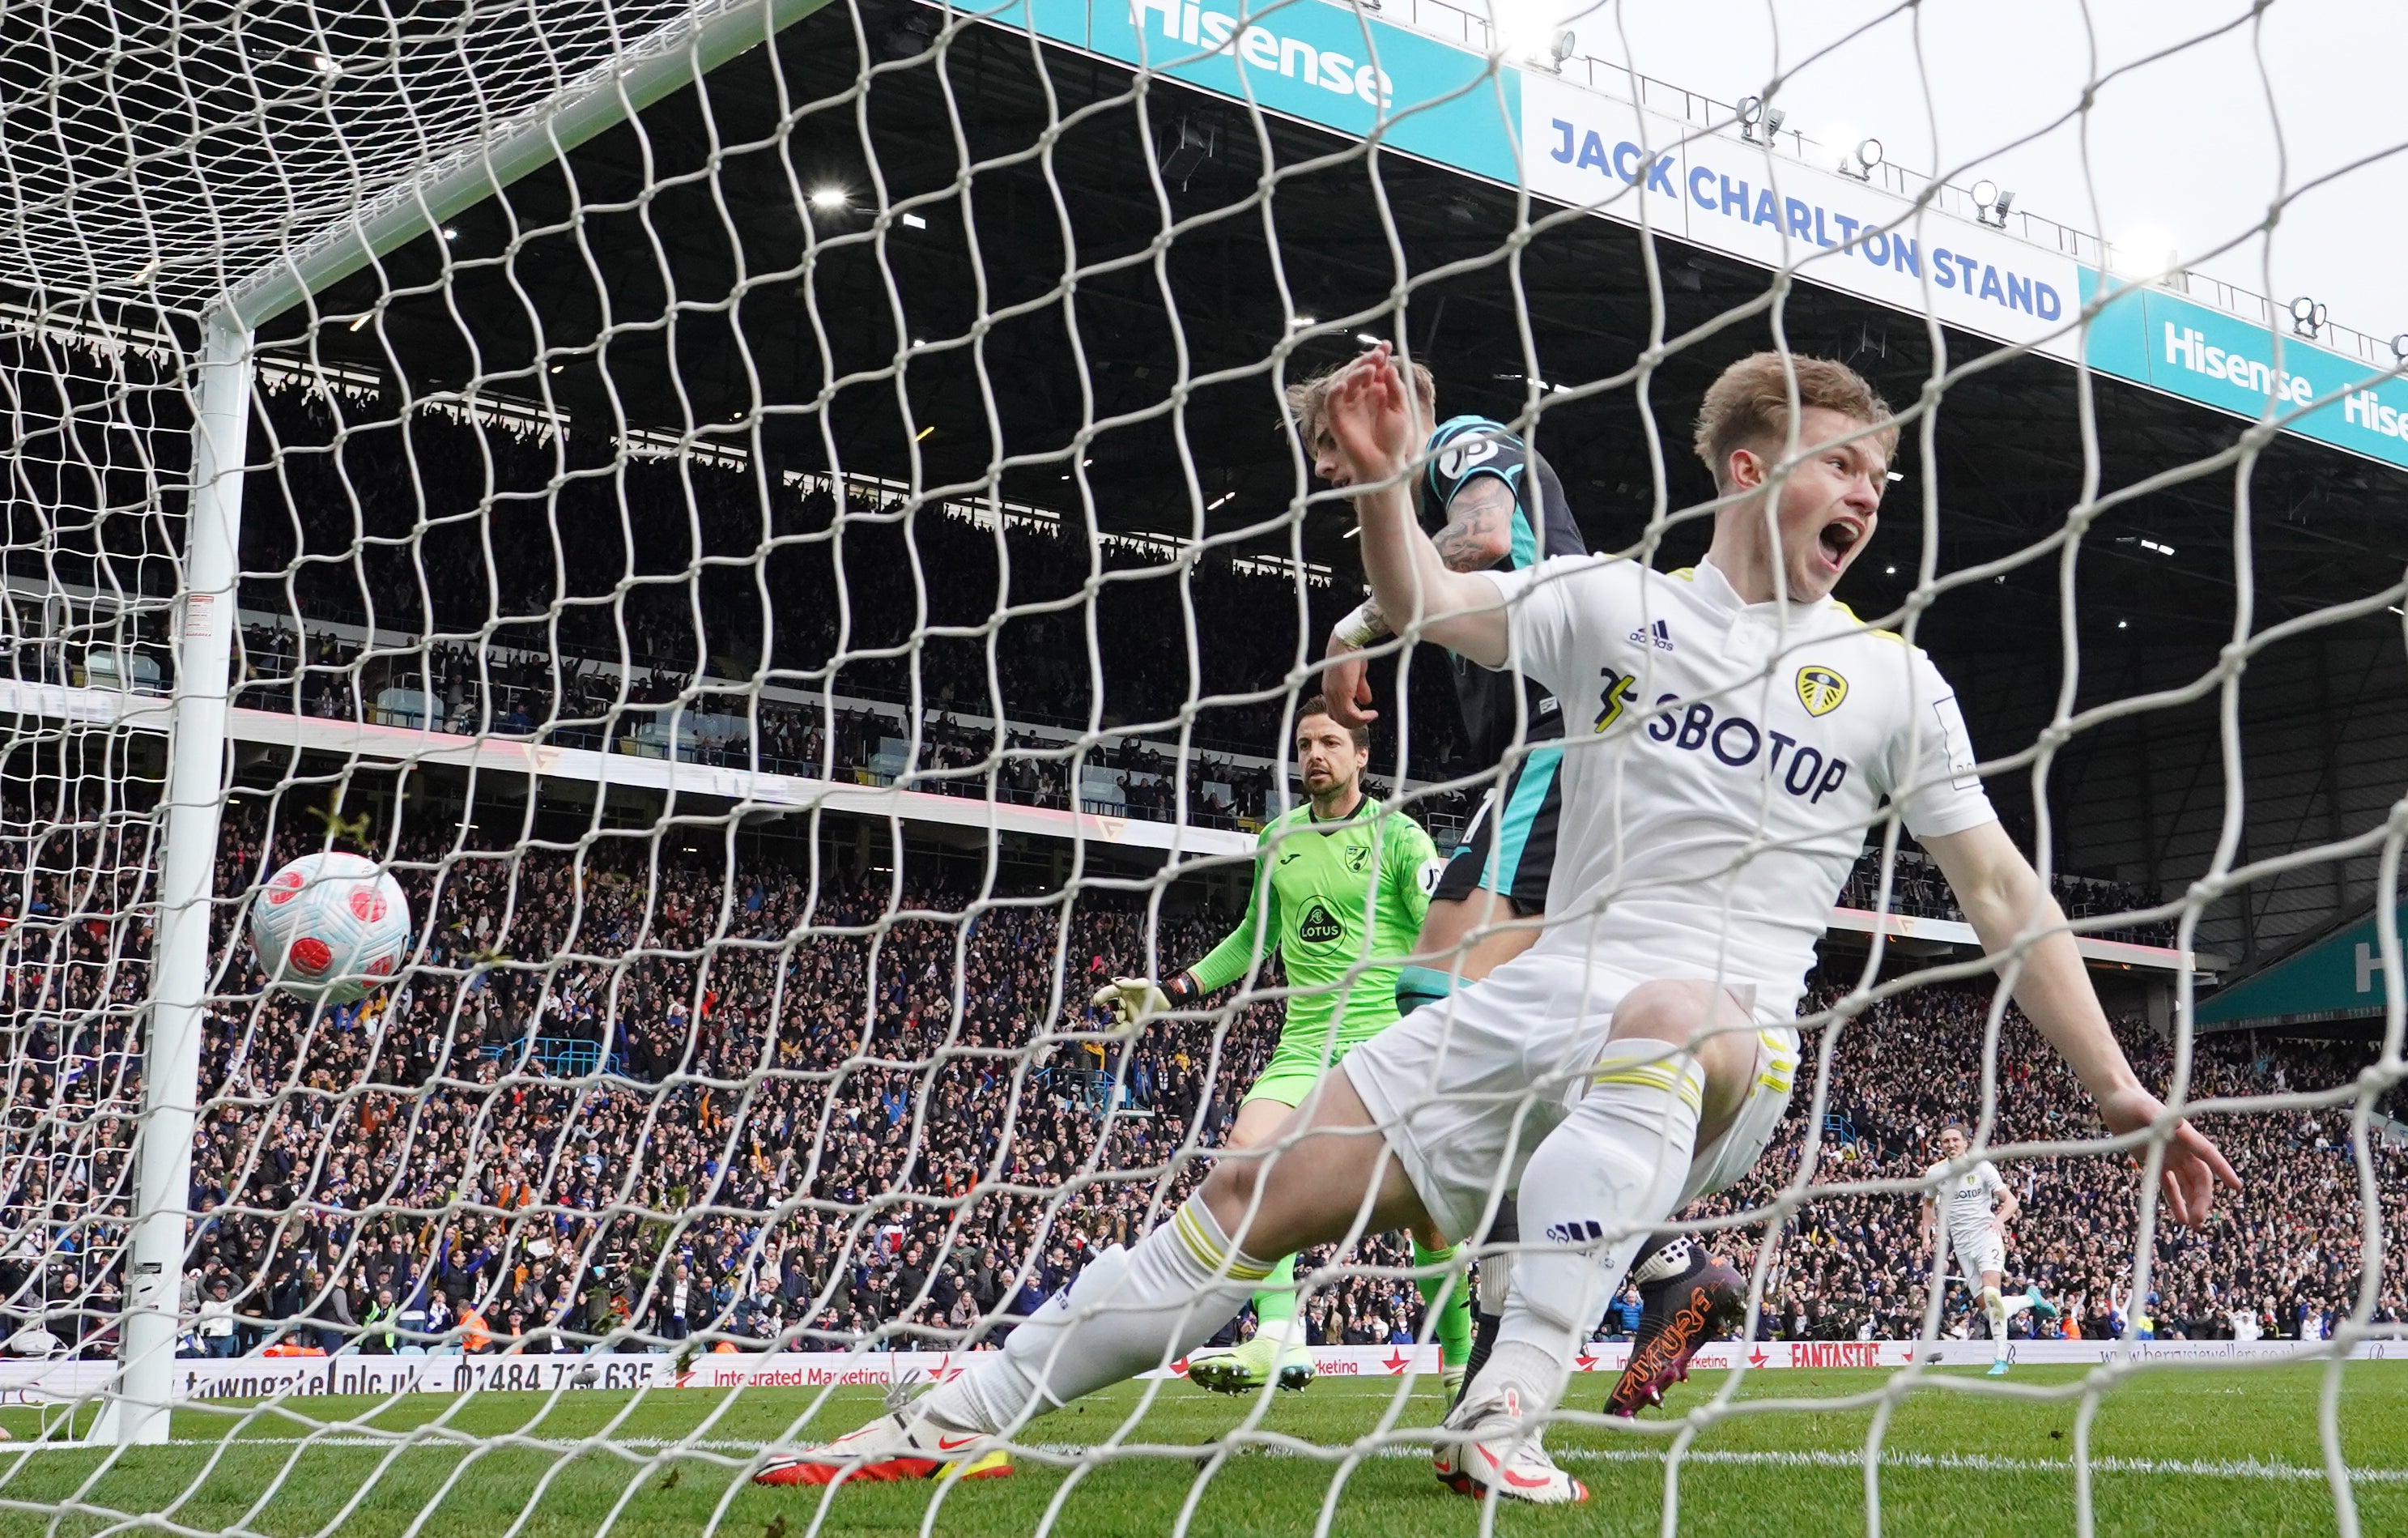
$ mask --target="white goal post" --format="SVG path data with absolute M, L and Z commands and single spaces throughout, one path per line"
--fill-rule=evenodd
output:
M 198 1103 L 199 1036 L 209 976 L 208 932 L 225 756 L 242 490 L 254 371 L 251 338 L 258 325 L 487 197 L 824 4 L 826 0 L 708 0 L 665 16 L 579 78 L 481 136 L 423 146 L 406 175 L 384 186 L 365 186 L 331 208 L 296 208 L 300 238 L 268 254 L 204 311 L 193 371 L 194 444 L 156 953 L 132 1252 L 136 1292 L 128 1299 L 122 1383 L 93 1437 L 128 1444 L 165 1442 L 178 1323 L 176 1287 L 185 1253 L 192 1125 Z

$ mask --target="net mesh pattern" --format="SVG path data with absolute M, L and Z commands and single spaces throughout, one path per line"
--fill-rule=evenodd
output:
M 32 5 L 12 12 L 8 41 L 0 47 L 10 208 L 4 248 L 10 284 L 65 302 L 97 295 L 168 310 L 195 309 L 378 204 L 406 180 L 466 155 L 694 16 L 718 7 L 682 4 L 442 4 L 402 10 L 277 4 L 120 5 Z
M 1495 329 L 1482 382 L 1499 417 L 1549 451 L 1579 433 L 1619 434 L 1618 550 L 1700 546 L 1709 497 L 1670 463 L 1721 332 L 1826 352 L 1840 328 L 1796 268 L 1708 271 L 1652 237 L 1600 254 L 1634 272 L 1628 331 L 1573 373 L 1541 361 L 1587 208 L 1473 195 L 1408 153 L 1039 39 L 1019 10 L 838 4 L 314 299 L 252 341 L 223 807 L 210 896 L 208 995 L 179 1294 L 176 1446 L 0 1454 L 0 1508 L 179 1531 L 337 1531 L 540 1522 L 597 1532 L 666 1502 L 683 1524 L 832 1522 L 833 1504 L 768 1506 L 743 1480 L 773 1456 L 860 1424 L 865 1383 L 944 1378 L 1114 1244 L 1135 1243 L 1197 1189 L 1291 996 L 1278 960 L 1141 1031 L 1116 1026 L 1087 999 L 1105 980 L 1170 974 L 1203 955 L 1240 911 L 1256 829 L 1297 801 L 1284 741 L 1356 588 L 1342 500 L 1281 408 L 1288 381 L 1352 352 L 1359 329 L 1445 363 L 1447 336 Z M 0 739 L 0 1305 L 14 1436 L 73 1442 L 109 1399 L 123 1313 L 202 369 L 186 313 L 692 23 L 689 7 L 539 2 L 416 8 L 41 7 L 2 45 L 9 280 L 33 299 L 0 339 L 7 408 L 7 726 Z M 2064 601 L 2067 682 L 2014 739 L 1982 742 L 1994 787 L 2029 783 L 2033 842 L 2053 842 L 2046 792 L 2061 755 L 2204 701 L 2199 775 L 2230 793 L 2189 886 L 2047 873 L 2086 935 L 2151 949 L 2198 945 L 2256 882 L 2353 860 L 2378 897 L 2387 1006 L 2378 1042 L 2246 1047 L 2116 1022 L 2137 1071 L 2178 1108 L 2196 1106 L 2250 1187 L 2196 1234 L 2168 1229 L 2151 1190 L 2163 1136 L 2113 1150 L 2071 1076 L 2002 994 L 1996 958 L 1818 971 L 1801 1009 L 1806 1059 L 1787 1118 L 1747 1178 L 1681 1214 L 1749 1277 L 1749 1323 L 1765 1340 L 1917 1343 L 1924 1359 L 1823 1407 L 1874 1410 L 1870 1430 L 1834 1454 L 1766 1452 L 1763 1466 L 1861 1468 L 1870 1531 L 1930 1369 L 1980 1355 L 1979 1301 L 1912 1254 L 1928 1133 L 1968 1118 L 2026 1209 L 2011 1266 L 2093 1333 L 2139 1316 L 2270 1324 L 2328 1365 L 2314 1456 L 2279 1477 L 2319 1482 L 2356 1531 L 2353 1473 L 2401 1471 L 2344 1442 L 2344 1360 L 2397 1335 L 2408 1166 L 2380 1134 L 2399 1095 L 2401 972 L 2391 904 L 2408 813 L 2390 802 L 2277 855 L 2243 854 L 2243 669 L 2321 632 L 2345 647 L 2408 594 L 2393 570 L 2265 624 L 2253 618 L 2251 476 L 2282 458 L 2274 413 L 2114 482 L 2086 374 L 2017 376 L 2082 406 L 2056 424 L 2083 473 L 1997 558 L 1944 555 L 1942 404 L 2014 366 L 2061 368 L 2030 345 L 1950 355 L 1937 321 L 1901 323 L 1922 556 L 1869 622 L 1919 626 L 2010 579 Z M 1405 1236 L 1359 1232 L 1301 1258 L 1302 1314 L 1317 1344 L 1378 1348 L 1400 1366 L 1390 1394 L 1268 1428 L 1263 1404 L 1203 1424 L 1140 1422 L 1189 1390 L 1096 1401 L 1076 1432 L 1040 1422 L 1014 1439 L 1025 1473 L 1105 1487 L 1125 1463 L 1174 1474 L 1162 1522 L 1226 1499 L 1240 1452 L 1310 1459 L 1315 1477 L 1293 1516 L 1324 1528 L 1381 1457 L 1426 1457 L 1441 1405 Z M 2170 485 L 2231 485 L 2233 644 L 2165 685 L 2078 691 L 2075 572 L 2120 508 Z M 269 985 L 245 936 L 263 883 L 306 853 L 341 849 L 378 860 L 407 890 L 416 926 L 401 975 L 356 1004 L 316 1009 Z M 1443 657 L 1426 644 L 1374 647 L 1374 792 L 1445 845 L 1527 754 L 1474 760 Z M 1555 1430 L 1567 1466 L 1646 1463 L 1665 1528 L 1742 1452 L 1632 1432 L 1577 1387 Z M 2120 1464 L 2092 1445 L 2133 1357 L 2083 1378 L 2004 1390 L 2079 1406 L 2071 1461 L 2076 1522 L 2097 1522 L 2099 1473 L 2258 1478 L 2167 1449 Z M 1948 922 L 1950 899 L 1885 816 L 1842 907 Z M 1765 1378 L 1737 1370 L 1695 1406 L 1706 1426 L 1782 1427 Z

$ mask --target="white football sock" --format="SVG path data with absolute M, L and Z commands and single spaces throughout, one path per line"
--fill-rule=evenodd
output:
M 956 1427 L 999 1432 L 1105 1387 L 1179 1359 L 1234 1317 L 1272 1266 L 1237 1251 L 1198 1196 L 1128 1249 L 1114 1246 L 1099 1255 L 1068 1288 L 1014 1329 L 1000 1353 L 980 1355 L 971 1367 L 927 1397 L 923 1412 Z
M 1525 1415 L 1541 1415 L 1554 1408 L 1566 1367 L 1654 1225 L 1670 1215 L 1691 1167 L 1704 1082 L 1703 1067 L 1664 1042 L 1644 1039 L 1609 1042 L 1592 1071 L 1592 1086 L 1568 1117 L 1535 1149 L 1519 1186 L 1518 1221 L 1525 1243 L 1542 1244 L 1518 1255 L 1496 1351 L 1473 1389 L 1481 1398 L 1508 1382 L 1521 1390 Z M 1555 1367 L 1549 1374 L 1530 1371 L 1531 1356 L 1504 1349 L 1511 1343 L 1532 1348 Z
M 1524 1417 L 1534 1420 L 1559 1401 L 1569 1373 L 1569 1363 L 1525 1341 L 1498 1341 L 1470 1392 L 1464 1395 L 1464 1405 L 1484 1404 L 1511 1390 L 1517 1394 Z
M 1989 1321 L 1996 1359 L 2004 1360 L 2009 1353 L 2006 1328 L 2009 1315 L 2005 1301 L 1998 1288 L 1984 1288 L 1982 1294 L 1983 1306 Z
M 1511 1294 L 1511 1285 L 1515 1256 L 1512 1250 L 1501 1250 L 1496 1253 L 1482 1256 L 1478 1262 L 1477 1289 L 1477 1311 L 1484 1315 L 1501 1315 Z
M 2007 1297 L 2004 1301 L 2006 1315 L 2009 1318 L 2031 1309 L 2034 1304 L 2033 1297 L 2027 1291 Z

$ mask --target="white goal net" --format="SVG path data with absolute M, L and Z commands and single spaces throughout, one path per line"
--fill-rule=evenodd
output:
M 1801 119 L 1853 59 L 1941 86 L 1973 70 L 1963 29 L 1902 5 L 1825 44 L 1772 46 L 1786 7 L 1728 21 L 1765 36 L 1766 71 L 1666 86 L 1700 36 L 1643 7 L 1490 19 L 1438 1 L 1025 0 L 982 10 L 892 0 L 546 0 L 394 8 L 168 3 L 16 7 L 0 15 L 0 1508 L 81 1533 L 136 1522 L 202 1533 L 842 1526 L 857 1492 L 767 1489 L 751 1476 L 980 1361 L 1104 1254 L 1165 1226 L 1216 1168 L 1298 1001 L 1255 881 L 1309 797 L 1295 734 L 1367 578 L 1352 507 L 1289 390 L 1383 342 L 1434 373 L 1440 414 L 1491 425 L 1415 443 L 1408 474 L 1434 531 L 1469 442 L 1556 500 L 1586 547 L 1670 571 L 1701 562 L 1722 501 L 1688 443 L 1708 384 L 1757 351 L 1849 365 L 1899 412 L 1882 540 L 1839 589 L 1863 623 L 1927 648 L 1955 683 L 1986 791 L 2057 906 L 1989 936 L 1891 804 L 1819 837 L 1858 846 L 1799 1002 L 1795 1089 L 1760 1160 L 1673 1217 L 1745 1280 L 1745 1303 L 1657 1415 L 1603 1413 L 1642 1320 L 1634 1285 L 1584 1334 L 1548 1446 L 1591 1488 L 1712 1511 L 1712 1484 L 1804 1470 L 1878 1529 L 1887 1483 L 2057 1477 L 2068 1522 L 2138 1520 L 2123 1478 L 2315 1488 L 2344 1531 L 2407 1479 L 2359 1363 L 2401 1347 L 2408 1121 L 2401 1095 L 2402 628 L 2408 341 L 2352 331 L 2292 281 L 2280 222 L 2390 176 L 2401 143 L 2294 147 L 2298 169 L 2186 239 L 2112 232 L 2079 149 L 2100 87 L 2157 80 L 2291 23 L 2278 4 L 2076 68 L 2047 115 L 1973 142 L 1954 114 L 1925 149 Z M 1463 1231 L 1443 1261 L 1362 1224 L 1297 1258 L 1293 1331 L 1315 1389 L 1211 1401 L 1168 1355 L 1142 1385 L 1011 1430 L 1017 1494 L 935 1486 L 939 1520 L 981 1530 L 1365 1527 L 1397 1459 L 1428 1457 L 1449 1402 L 1443 1303 L 1556 1234 Z M 1369 794 L 1449 855 L 1490 817 L 1489 878 L 1534 850 L 1525 769 L 1626 751 L 1747 765 L 1758 726 L 1648 682 L 1467 722 L 1455 662 L 1414 627 L 1369 640 Z M 2114 1139 L 2011 993 L 2066 930 L 2141 1083 L 2223 1146 L 2244 1183 L 2199 1228 L 2174 1227 L 2156 1184 L 2174 1119 Z M 314 1002 L 252 941 L 283 867 L 328 852 L 363 856 L 407 897 L 408 956 L 349 999 Z M 2151 1438 L 2114 1418 L 2140 1371 L 2256 1367 L 2291 1440 Z M 1924 1225 L 1928 1203 L 1995 1166 L 2009 1314 Z M 1115 978 L 1176 979 L 1253 913 L 1261 931 L 1237 978 L 1130 1026 L 1089 1000 Z M 1458 970 L 1496 933 L 1578 930 L 1652 889 L 1613 876 L 1578 901 L 1543 884 L 1434 964 Z M 1757 681 L 1821 717 L 1852 685 L 1789 659 Z M 1982 1440 L 2023 1413 L 2057 1416 L 2036 1452 Z M 1383 990 L 1400 956 L 1361 944 L 1336 968 Z M 1771 828 L 1716 888 L 1740 908 Z M 1930 1387 L 1985 1429 L 1950 1442 Z M 1209 1349 L 1269 1328 L 1252 1303 Z

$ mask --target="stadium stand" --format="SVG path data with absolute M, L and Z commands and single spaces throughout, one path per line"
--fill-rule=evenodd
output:
M 1189 1187 L 1277 1034 L 1277 1002 L 1248 1006 L 1221 1032 L 1194 1020 L 1123 1041 L 1080 1007 L 1096 977 L 1143 967 L 1146 914 L 1088 891 L 1059 946 L 1060 899 L 966 900 L 961 891 L 905 891 L 902 920 L 879 929 L 892 889 L 810 876 L 766 842 L 737 856 L 602 836 L 581 853 L 452 845 L 406 833 L 396 866 L 433 938 L 408 985 L 311 1019 L 285 995 L 220 1011 L 202 1070 L 208 1117 L 194 1145 L 191 1200 L 203 1213 L 185 1285 L 193 1351 L 695 1349 L 720 1342 L 838 1347 L 881 1329 L 897 1344 L 991 1316 L 999 1330 L 1065 1286 L 1096 1247 L 1139 1232 Z M 30 898 L 7 932 L 8 1121 L 0 1200 L 17 1243 L 0 1263 L 0 1302 L 18 1350 L 113 1351 L 148 936 L 121 918 L 150 871 L 106 814 L 36 822 L 22 784 L 9 786 L 0 874 Z M 2354 1295 L 2360 1269 L 2348 1116 L 2334 1110 L 2218 1122 L 2249 1190 L 2201 1234 L 2163 1233 L 2148 1313 L 2158 1336 L 2317 1335 Z M 1818 1181 L 1912 1180 L 1941 1121 L 1978 1111 L 1985 993 L 1929 985 L 1850 1024 L 1835 1054 Z M 1912 1192 L 1819 1198 L 1773 1258 L 1761 1331 L 1773 1338 L 1911 1338 L 1919 1328 L 1924 1273 Z M 2010 1263 L 2091 1335 L 2124 1305 L 2134 1219 L 2131 1181 L 2107 1160 L 2039 1158 L 2007 1166 L 2028 1214 L 2011 1238 Z M 2199 1046 L 2195 1094 L 2310 1091 L 2352 1075 L 2368 1046 L 2207 1038 Z M 2096 1135 L 2078 1090 L 2011 1012 L 2003 1028 L 1997 1142 Z M 1354 1272 L 1306 1311 L 1316 1342 L 1410 1340 L 1421 1308 L 1410 1283 Z M 238 802 L 217 881 L 228 899 L 312 841 Z M 1768 1200 L 1796 1164 L 1813 1106 L 1802 1092 L 1759 1176 L 1693 1216 Z M 2408 1229 L 2408 1154 L 2378 1140 L 2370 1148 L 2388 1234 Z M 1220 918 L 1162 917 L 1158 954 L 1198 952 Z M 2172 1068 L 2163 1044 L 2128 1022 L 2126 1045 L 2153 1083 Z M 2375 1317 L 2408 1318 L 2396 1256 Z M 247 948 L 234 947 L 233 996 L 262 985 Z M 1408 1257 L 1382 1239 L 1356 1258 L 1401 1267 Z M 1754 1229 L 1729 1243 L 1753 1259 Z
M 298 715 L 504 737 L 984 798 L 995 743 L 985 643 L 936 634 L 910 645 L 913 625 L 979 628 L 996 608 L 997 538 L 1009 542 L 1010 599 L 1026 604 L 1100 582 L 1101 733 L 1073 769 L 1071 744 L 1089 728 L 1085 640 L 1057 633 L 1062 616 L 1018 616 L 994 629 L 1005 740 L 991 791 L 1003 803 L 1068 809 L 1074 775 L 1082 808 L 1209 828 L 1254 827 L 1275 812 L 1283 683 L 1298 657 L 1295 588 L 1207 561 L 1183 599 L 1165 581 L 1107 582 L 1110 572 L 1161 558 L 1135 536 L 1088 548 L 1034 515 L 982 525 L 971 509 L 945 503 L 908 518 L 915 557 L 902 551 L 903 501 L 856 486 L 842 517 L 824 478 L 786 487 L 776 528 L 760 530 L 753 477 L 724 464 L 635 459 L 579 469 L 566 441 L 418 413 L 405 442 L 390 426 L 341 434 L 331 398 L 290 390 L 268 397 L 292 456 L 245 555 L 250 568 L 291 564 L 290 584 L 245 583 L 237 704 Z M 1413 787 L 1470 774 L 1442 667 L 1412 667 Z M 762 601 L 748 586 L 730 597 L 686 572 L 695 536 L 714 552 L 781 539 L 768 580 L 778 619 L 767 670 L 759 667 Z M 36 632 L 9 639 L 5 675 L 27 683 L 83 683 L 74 645 Z M 1943 884 L 1908 844 L 1891 883 L 1889 913 L 1960 919 Z M 2158 905 L 2158 893 L 2058 872 L 2053 884 L 2076 921 Z M 1432 789 L 1412 810 L 1443 842 L 1468 822 L 1474 794 Z M 175 664 L 162 625 L 118 671 L 164 695 Z M 1310 583 L 1309 648 L 1313 654 L 1353 591 Z M 1839 900 L 1864 911 L 1879 907 L 1879 860 L 1869 852 Z M 392 558 L 348 555 L 356 525 L 423 552 Z M 2161 922 L 2090 930 L 2106 939 L 2169 945 L 2174 926 Z M 1198 631 L 1214 637 L 1202 680 L 1188 677 L 1188 605 Z M 456 525 L 487 496 L 485 463 L 507 492 L 474 534 Z M 840 528 L 851 630 L 838 643 L 834 549 Z M 1175 718 L 1189 694 L 1232 697 L 1202 708 L 1183 750 Z M 1374 765 L 1395 764 L 1396 710 L 1376 723 Z M 625 551 L 671 578 L 629 586 Z M 920 750 L 907 758 L 907 716 L 917 712 Z M 910 581 L 916 568 L 928 583 L 924 617 Z

